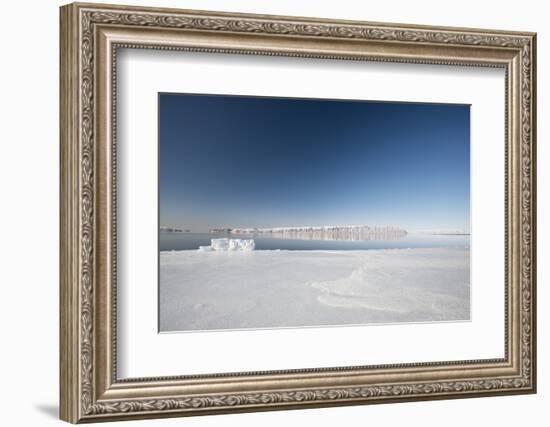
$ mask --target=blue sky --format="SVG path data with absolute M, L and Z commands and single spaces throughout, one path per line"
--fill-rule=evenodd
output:
M 159 94 L 159 180 L 160 224 L 185 227 L 195 231 L 205 231 L 213 227 L 262 227 L 316 225 L 396 225 L 411 231 L 422 229 L 454 229 L 469 230 L 470 168 L 470 109 L 468 105 L 402 103 L 173 94 Z

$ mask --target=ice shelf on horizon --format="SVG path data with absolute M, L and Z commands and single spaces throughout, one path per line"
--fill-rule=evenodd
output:
M 418 234 L 435 235 L 469 235 L 471 234 L 469 230 L 461 229 L 430 229 L 420 230 L 414 232 Z
M 407 231 L 395 226 L 379 226 L 357 225 L 340 225 L 338 226 L 305 226 L 285 227 L 263 228 L 219 228 L 210 230 L 211 233 L 218 233 L 223 232 L 231 234 L 261 234 L 277 238 L 298 238 L 328 240 L 384 240 L 401 238 L 407 236 Z
M 159 229 L 162 232 L 173 232 L 177 233 L 190 232 L 190 230 L 177 227 L 167 226 L 160 226 Z
M 253 251 L 255 248 L 255 243 L 253 239 L 238 239 L 221 238 L 217 239 L 211 239 L 211 246 L 199 246 L 198 252 L 218 252 L 241 251 Z

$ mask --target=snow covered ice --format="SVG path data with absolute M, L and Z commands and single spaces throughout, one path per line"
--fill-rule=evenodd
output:
M 177 331 L 293 327 L 386 323 L 470 320 L 470 273 L 468 248 L 430 248 L 347 251 L 269 250 L 254 251 L 239 239 L 213 239 L 209 250 L 195 250 L 160 252 L 160 331 Z
M 220 238 L 215 239 L 211 239 L 211 246 L 199 246 L 198 252 L 210 252 L 215 251 L 219 252 L 234 251 L 251 251 L 255 249 L 255 243 L 253 239 L 238 239 Z

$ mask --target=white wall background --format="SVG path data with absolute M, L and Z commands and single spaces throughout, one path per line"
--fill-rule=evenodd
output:
M 1 321 L 0 382 L 1 419 L 3 425 L 43 426 L 61 424 L 57 419 L 58 385 L 58 79 L 58 8 L 62 3 L 56 0 L 27 1 L 3 3 L 1 28 L 2 64 L 0 68 L 0 231 L 0 317 Z M 170 425 L 209 426 L 349 425 L 382 424 L 392 426 L 404 423 L 414 426 L 478 426 L 487 423 L 500 426 L 545 424 L 550 403 L 550 335 L 550 293 L 547 289 L 550 269 L 545 261 L 550 255 L 550 226 L 546 218 L 550 218 L 550 150 L 545 143 L 550 131 L 543 118 L 550 116 L 550 91 L 545 76 L 550 75 L 550 34 L 544 2 L 532 0 L 514 1 L 505 0 L 484 2 L 469 0 L 454 3 L 418 0 L 414 1 L 362 2 L 354 0 L 323 1 L 289 0 L 265 1 L 229 0 L 175 0 L 149 1 L 133 0 L 132 4 L 289 15 L 533 31 L 538 32 L 538 166 L 538 252 L 539 256 L 538 285 L 539 317 L 538 325 L 539 391 L 537 395 L 502 397 L 260 413 L 149 421 L 127 422 L 124 426 Z

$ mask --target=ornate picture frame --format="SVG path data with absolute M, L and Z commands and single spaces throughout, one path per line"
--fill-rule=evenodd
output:
M 71 423 L 300 408 L 531 393 L 536 392 L 536 188 L 535 151 L 536 35 L 532 33 L 361 22 L 76 3 L 61 7 L 60 118 L 61 155 L 60 284 L 60 418 Z M 116 315 L 117 311 L 116 158 L 116 61 L 119 48 L 166 50 L 424 64 L 500 67 L 506 72 L 505 165 L 505 266 L 505 326 L 504 358 L 492 359 L 371 366 L 349 366 L 231 374 L 224 373 L 195 376 L 117 379 Z

